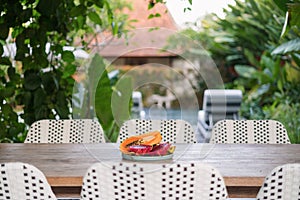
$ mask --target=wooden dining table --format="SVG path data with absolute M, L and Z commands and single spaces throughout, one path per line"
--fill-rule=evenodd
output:
M 79 197 L 81 189 L 82 179 L 87 169 L 93 164 L 97 162 L 137 162 L 146 165 L 153 165 L 154 168 L 156 164 L 164 163 L 189 162 L 203 162 L 211 165 L 218 169 L 224 178 L 230 198 L 251 198 L 255 197 L 264 180 L 265 176 L 276 166 L 288 163 L 300 163 L 300 145 L 294 144 L 203 144 L 199 143 L 195 144 L 175 144 L 176 149 L 171 159 L 156 161 L 131 161 L 123 159 L 119 149 L 119 144 L 115 143 L 87 144 L 21 144 L 0 144 L 0 162 L 22 162 L 29 163 L 37 167 L 44 173 L 54 192 L 59 197 Z

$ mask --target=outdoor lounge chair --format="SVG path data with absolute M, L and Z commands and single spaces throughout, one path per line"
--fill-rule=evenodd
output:
M 25 140 L 25 143 L 101 143 L 105 142 L 104 132 L 100 124 L 97 120 L 87 119 L 74 119 L 56 120 L 40 120 L 35 122 L 31 125 Z
M 203 98 L 203 108 L 198 113 L 197 131 L 196 129 L 197 137 L 197 142 L 209 142 L 212 128 L 215 123 L 220 120 L 225 119 L 239 119 L 239 114 L 238 114 L 240 107 L 242 99 L 242 93 L 240 90 L 226 89 L 208 89 L 210 90 L 205 90 Z

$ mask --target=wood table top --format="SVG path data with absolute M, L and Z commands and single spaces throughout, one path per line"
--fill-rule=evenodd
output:
M 153 161 L 141 162 L 146 165 L 154 165 L 160 163 L 189 162 L 202 162 L 210 164 L 218 169 L 224 178 L 227 186 L 239 186 L 260 187 L 266 175 L 276 166 L 288 163 L 300 163 L 300 145 L 294 144 L 176 144 L 176 149 L 174 153 L 173 159 L 162 161 Z M 80 187 L 82 183 L 82 179 L 87 169 L 93 164 L 97 162 L 115 161 L 118 162 L 135 162 L 131 161 L 123 160 L 120 152 L 118 148 L 120 144 L 112 143 L 105 143 L 101 144 L 0 144 L 0 157 L 1 163 L 8 162 L 24 162 L 32 164 L 41 170 L 47 178 L 52 187 L 58 187 L 62 186 L 67 187 Z

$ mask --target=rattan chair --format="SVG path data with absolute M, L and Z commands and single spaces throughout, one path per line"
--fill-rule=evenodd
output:
M 175 119 L 177 120 L 148 120 L 136 119 L 132 119 L 127 121 L 121 126 L 118 139 L 118 142 L 122 142 L 122 141 L 130 136 L 135 135 L 137 135 L 152 131 L 159 131 L 162 135 L 163 139 L 162 140 L 163 142 L 176 143 L 196 143 L 196 140 L 193 128 L 187 121 L 183 120 Z
M 252 143 L 259 144 L 257 143 L 272 144 L 289 144 L 290 142 L 287 132 L 283 124 L 277 121 L 273 120 L 221 120 L 216 123 L 213 127 L 212 132 L 210 143 Z
M 48 182 L 44 175 L 40 170 L 33 166 L 29 164 L 17 162 L 11 163 L 4 163 L 0 164 L 0 174 L 1 172 L 0 181 L 0 199 L 5 200 L 9 199 L 16 200 L 30 200 L 34 199 L 43 200 L 52 200 L 56 199 L 56 198 Z
M 25 140 L 25 143 L 104 143 L 105 141 L 104 133 L 102 127 L 98 121 L 90 119 L 67 119 L 65 120 L 40 120 L 33 123 L 30 127 L 29 131 Z
M 90 167 L 84 177 L 81 195 L 82 200 L 98 199 L 109 200 L 125 199 L 129 200 L 140 199 L 153 199 L 157 200 L 160 199 L 171 200 L 179 199 L 183 200 L 187 199 L 200 200 L 222 200 L 227 198 L 227 191 L 222 177 L 216 169 L 208 165 L 200 163 L 175 163 L 167 165 L 138 165 L 141 163 L 114 163 L 96 163 Z
M 299 200 L 300 198 L 300 164 L 287 164 L 285 165 L 279 166 L 272 170 L 272 172 L 266 177 L 264 182 L 257 196 L 257 200 Z

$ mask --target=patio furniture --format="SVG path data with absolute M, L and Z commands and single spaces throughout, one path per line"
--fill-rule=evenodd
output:
M 41 170 L 45 175 L 54 192 L 58 198 L 66 197 L 79 198 L 82 185 L 82 179 L 89 167 L 98 162 L 111 162 L 134 163 L 146 165 L 153 169 L 162 164 L 171 164 L 197 162 L 202 163 L 204 162 L 217 168 L 222 175 L 224 179 L 230 198 L 238 197 L 243 198 L 255 198 L 265 178 L 269 172 L 277 166 L 292 162 L 296 163 L 300 163 L 300 145 L 296 144 L 237 144 L 231 145 L 225 144 L 195 143 L 191 144 L 177 143 L 172 159 L 159 161 L 133 162 L 122 159 L 118 143 L 109 143 L 91 144 L 87 143 L 81 144 L 58 144 L 0 143 L 0 158 L 1 162 L 29 162 Z
M 235 120 L 240 118 L 238 114 L 240 107 L 242 99 L 242 93 L 240 90 L 230 89 L 208 89 L 210 90 L 205 90 L 203 98 L 203 108 L 198 113 L 198 120 L 196 134 L 197 132 L 197 142 L 209 142 L 213 125 L 218 121 L 224 119 L 233 119 Z
M 282 123 L 274 120 L 221 120 L 215 124 L 212 130 L 212 134 L 211 138 L 210 143 L 255 143 L 276 144 L 288 144 L 290 143 L 288 135 L 286 130 Z
M 187 121 L 183 120 L 175 119 L 177 120 L 150 120 L 134 119 L 130 119 L 132 120 L 125 121 L 121 127 L 120 130 L 119 135 L 118 142 L 122 142 L 122 141 L 130 136 L 142 134 L 148 132 L 155 131 L 159 131 L 162 135 L 162 142 L 177 143 L 196 143 L 196 140 L 193 128 L 192 127 Z
M 31 125 L 25 140 L 25 143 L 101 143 L 105 142 L 104 132 L 101 126 L 98 121 L 91 119 L 74 119 L 56 120 L 40 120 L 35 122 Z
M 283 199 L 285 200 L 300 199 L 300 164 L 298 163 L 296 164 L 288 164 L 279 166 L 272 170 L 271 172 L 266 178 L 257 196 L 257 200 L 279 200 Z
M 18 162 L 13 162 L 9 163 L 0 163 L 0 174 L 1 172 L 0 181 L 0 199 L 25 200 L 37 199 L 40 200 L 57 200 L 48 182 L 44 175 L 40 170 L 33 166 L 29 164 Z
M 218 170 L 209 165 L 200 163 L 187 163 L 165 164 L 158 165 L 154 168 L 147 168 L 147 166 L 140 163 L 97 163 L 91 166 L 84 177 L 81 194 L 81 200 L 98 199 L 166 199 L 170 200 L 175 199 L 213 200 L 217 199 L 221 200 L 226 198 L 228 196 L 224 181 Z

